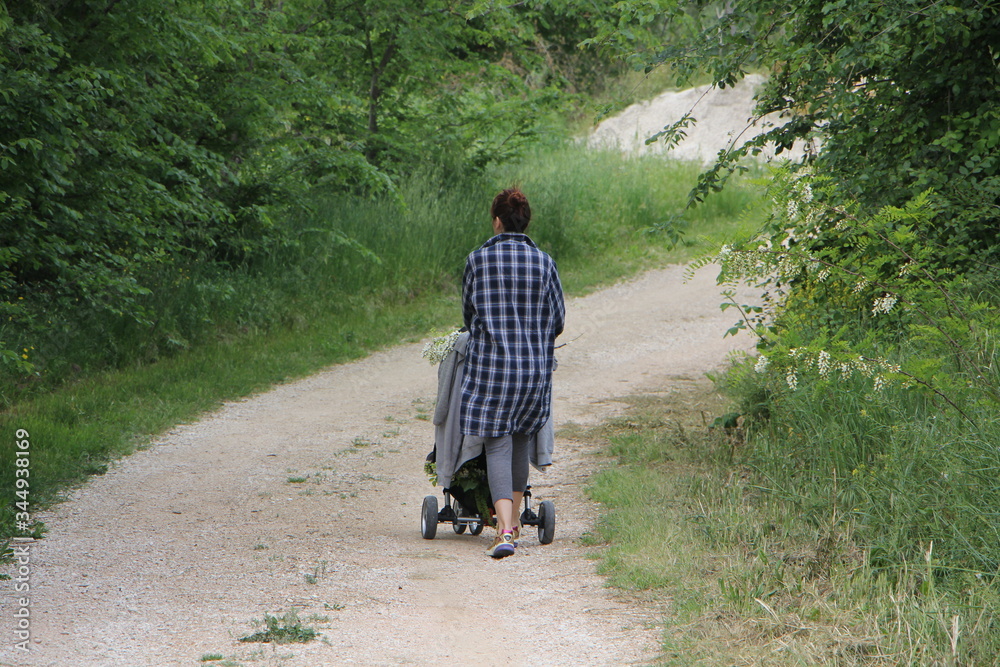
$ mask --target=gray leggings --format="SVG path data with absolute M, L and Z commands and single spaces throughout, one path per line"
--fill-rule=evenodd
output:
M 529 456 L 528 447 L 530 436 L 516 433 L 495 438 L 486 438 L 484 446 L 487 460 L 487 471 L 490 490 L 494 504 L 500 499 L 513 499 L 513 492 L 522 492 L 526 489 L 529 471 Z

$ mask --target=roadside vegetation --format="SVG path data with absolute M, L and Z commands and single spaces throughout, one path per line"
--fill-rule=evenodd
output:
M 660 394 L 625 397 L 630 406 L 626 414 L 589 431 L 565 434 L 599 444 L 602 452 L 616 462 L 592 478 L 588 493 L 606 508 L 589 543 L 598 547 L 599 569 L 615 585 L 663 613 L 663 639 L 658 665 L 993 665 L 1000 648 L 994 619 L 999 601 L 996 584 L 983 572 L 955 571 L 938 551 L 941 542 L 925 541 L 923 552 L 907 562 L 892 566 L 872 555 L 860 518 L 872 508 L 852 497 L 852 478 L 827 487 L 813 486 L 807 498 L 780 479 L 768 478 L 775 462 L 762 463 L 743 431 L 711 416 L 724 414 L 731 402 L 711 381 L 679 382 Z M 923 491 L 915 489 L 895 503 L 908 505 Z
M 668 630 L 667 659 L 685 665 L 685 649 L 718 664 L 996 665 L 1000 597 L 1000 448 L 1000 353 L 1000 245 L 996 231 L 1000 177 L 999 71 L 992 45 L 1000 34 L 998 8 L 976 2 L 831 3 L 816 1 L 737 0 L 715 15 L 702 14 L 689 42 L 665 44 L 652 58 L 632 52 L 651 69 L 670 67 L 682 77 L 710 72 L 717 85 L 727 85 L 758 68 L 773 72 L 757 97 L 759 113 L 781 112 L 789 122 L 724 155 L 700 177 L 691 200 L 709 199 L 762 143 L 818 140 L 823 149 L 769 175 L 766 222 L 752 233 L 736 236 L 694 267 L 717 261 L 723 285 L 748 282 L 761 288 L 758 300 L 730 302 L 735 332 L 756 336 L 758 353 L 717 377 L 717 388 L 729 398 L 713 433 L 730 432 L 729 445 L 713 441 L 694 446 L 694 477 L 664 465 L 610 472 L 594 489 L 612 508 L 602 533 L 611 541 L 606 568 L 624 568 L 629 586 L 665 588 L 684 608 L 685 594 L 668 580 L 673 552 L 682 562 L 699 543 L 714 582 L 693 596 L 698 610 L 721 608 L 756 638 L 747 654 L 688 645 Z M 616 524 L 619 505 L 638 504 L 643 495 L 677 524 L 642 546 Z M 691 449 L 668 428 L 650 427 L 648 436 L 615 445 L 615 455 L 656 462 Z M 690 4 L 666 3 L 662 16 L 690 26 Z M 666 131 L 667 142 L 694 121 L 698 110 Z M 628 48 L 628 34 L 612 30 L 604 38 Z
M 304 624 L 293 610 L 281 616 L 273 616 L 265 613 L 263 623 L 264 629 L 249 635 L 239 638 L 238 642 L 247 643 L 272 643 L 276 644 L 305 643 L 312 641 L 320 634 L 313 628 Z

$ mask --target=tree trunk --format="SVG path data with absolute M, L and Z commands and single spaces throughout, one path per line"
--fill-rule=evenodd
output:
M 371 73 L 369 95 L 368 130 L 370 138 L 378 134 L 378 105 L 382 90 L 380 86 L 381 78 L 394 55 L 397 48 L 395 43 L 394 36 L 390 35 L 385 49 L 377 64 L 373 45 L 371 39 L 371 33 L 367 32 L 366 38 L 369 62 L 371 66 Z M 367 160 L 372 161 L 375 155 L 373 148 L 369 146 L 366 152 Z

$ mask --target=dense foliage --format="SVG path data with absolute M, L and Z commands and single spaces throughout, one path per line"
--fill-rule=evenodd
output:
M 681 78 L 707 70 L 719 87 L 731 85 L 751 71 L 768 71 L 768 81 L 757 93 L 757 113 L 779 112 L 786 122 L 740 148 L 722 153 L 691 194 L 695 202 L 724 186 L 728 175 L 742 168 L 741 159 L 773 141 L 781 150 L 805 139 L 819 149 L 776 171 L 769 187 L 773 214 L 760 230 L 723 247 L 718 257 L 724 283 L 748 281 L 762 287 L 764 300 L 747 304 L 731 290 L 729 307 L 740 316 L 732 331 L 751 330 L 758 338 L 759 356 L 730 373 L 726 381 L 733 390 L 750 440 L 742 459 L 758 472 L 753 493 L 760 501 L 782 504 L 819 534 L 818 550 L 842 545 L 832 564 L 858 544 L 870 573 L 901 585 L 894 593 L 918 606 L 938 604 L 935 582 L 947 583 L 944 606 L 965 626 L 985 613 L 996 618 L 995 575 L 1000 565 L 999 481 L 1000 333 L 1000 242 L 997 232 L 1000 215 L 1000 5 L 972 0 L 879 2 L 735 0 L 722 6 L 666 1 L 658 3 L 660 20 L 683 27 L 695 36 L 686 43 L 671 42 L 643 61 L 649 69 L 669 64 Z M 948 648 L 953 659 L 972 663 L 996 659 L 992 642 L 960 642 L 956 633 Z M 678 123 L 666 118 L 663 139 L 670 141 L 699 115 L 697 107 Z M 915 589 L 908 574 L 917 563 L 926 569 Z M 620 31 L 610 31 L 605 42 L 628 45 Z M 651 3 L 627 3 L 637 11 Z
M 399 175 L 437 164 L 459 173 L 511 157 L 536 138 L 571 91 L 595 81 L 596 56 L 575 49 L 596 9 L 575 0 L 544 0 L 500 6 L 478 0 L 284 0 L 25 0 L 0 6 L 0 372 L 8 400 L 12 382 L 55 379 L 75 370 L 149 359 L 189 344 L 163 309 L 183 285 L 195 284 L 195 300 L 218 288 L 217 274 L 250 272 L 313 239 L 285 222 L 291 212 L 308 208 L 319 194 L 364 196 L 393 189 Z M 335 234 L 323 239 L 343 253 L 363 252 L 352 240 Z
M 1000 191 L 1000 160 L 996 154 L 1000 136 L 1000 54 L 994 50 L 1000 36 L 1000 12 L 995 4 L 966 0 L 947 2 L 896 0 L 889 2 L 854 2 L 745 0 L 726 4 L 726 10 L 708 15 L 692 41 L 667 44 L 651 62 L 672 64 L 682 78 L 708 69 L 719 86 L 731 85 L 749 71 L 767 70 L 771 76 L 757 96 L 759 115 L 778 111 L 787 122 L 723 157 L 719 166 L 704 177 L 703 188 L 717 186 L 737 159 L 771 141 L 785 149 L 797 140 L 816 139 L 823 148 L 814 158 L 816 169 L 834 180 L 839 197 L 860 202 L 869 212 L 886 205 L 900 205 L 928 189 L 935 189 L 936 224 L 928 233 L 950 245 L 946 261 L 957 265 L 973 254 L 996 256 L 996 206 Z M 707 7 L 715 3 L 671 3 L 670 13 L 688 25 L 692 4 Z

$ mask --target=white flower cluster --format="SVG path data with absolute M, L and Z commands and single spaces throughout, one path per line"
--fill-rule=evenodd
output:
M 799 211 L 799 202 L 794 199 L 789 199 L 787 203 L 787 215 L 788 219 L 794 221 L 798 217 Z
M 786 382 L 791 390 L 796 390 L 798 381 L 796 372 L 794 369 L 790 369 L 786 374 Z
M 868 359 L 860 356 L 836 362 L 828 351 L 822 350 L 816 352 L 803 348 L 792 348 L 787 352 L 791 364 L 787 367 L 782 366 L 785 382 L 791 390 L 797 390 L 799 373 L 806 371 L 814 367 L 821 378 L 828 380 L 834 370 L 839 371 L 841 381 L 849 380 L 856 372 L 872 380 L 875 391 L 882 391 L 889 382 L 888 374 L 900 373 L 900 366 L 881 359 Z M 754 369 L 757 373 L 766 373 L 771 365 L 771 358 L 762 354 L 757 359 Z
M 801 224 L 806 227 L 813 223 L 818 213 L 813 205 L 814 195 L 811 185 L 812 177 L 811 169 L 805 169 L 800 171 L 793 176 L 787 200 L 785 212 L 789 221 Z
M 867 279 L 863 279 L 856 283 L 852 290 L 853 293 L 858 294 L 865 290 L 870 284 Z
M 878 392 L 882 391 L 889 381 L 885 373 L 897 373 L 901 370 L 899 364 L 893 364 L 881 359 L 867 359 L 859 357 L 850 362 L 851 369 L 861 372 L 865 377 L 872 378 L 874 390 Z M 850 371 L 843 374 L 844 378 L 850 377 Z
M 448 334 L 430 340 L 424 347 L 422 351 L 421 356 L 428 359 L 431 364 L 439 364 L 445 359 L 452 350 L 460 334 L 460 330 L 456 330 Z
M 795 276 L 801 269 L 805 261 L 800 257 L 795 256 L 790 253 L 783 253 L 779 258 L 774 268 L 776 276 L 780 278 L 790 278 Z
M 809 183 L 805 183 L 801 189 L 801 193 L 800 198 L 805 203 L 811 203 L 813 199 L 813 194 L 811 186 Z
M 831 366 L 830 359 L 831 359 L 830 355 L 827 351 L 823 350 L 818 353 L 816 360 L 817 369 L 821 377 L 825 379 L 828 377 Z
M 765 355 L 761 354 L 758 358 L 756 363 L 754 367 L 755 372 L 760 373 L 765 373 L 769 364 L 769 359 Z
M 881 298 L 876 298 L 872 308 L 872 312 L 875 316 L 880 313 L 888 314 L 892 309 L 898 300 L 898 297 L 889 293 L 885 293 Z

